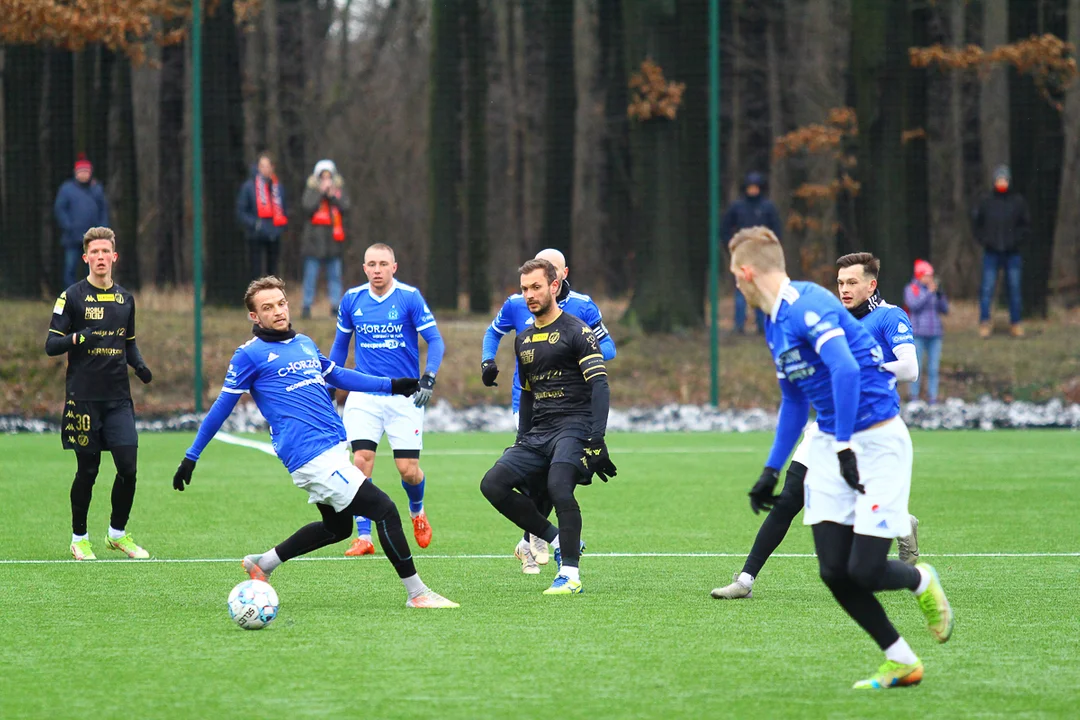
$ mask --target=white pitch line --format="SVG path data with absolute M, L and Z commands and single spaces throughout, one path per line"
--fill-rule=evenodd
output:
M 137 565 L 161 563 L 180 564 L 219 563 L 239 563 L 241 558 L 153 558 L 143 561 L 124 559 L 109 559 L 93 561 L 77 561 L 73 559 L 12 559 L 0 560 L 0 565 L 35 565 L 93 563 L 107 563 Z M 621 559 L 646 558 L 675 558 L 708 559 L 743 558 L 746 553 L 672 553 L 657 552 L 653 553 L 587 553 L 583 556 L 588 559 L 601 558 Z M 1046 552 L 1045 553 L 923 553 L 920 557 L 947 558 L 1033 559 L 1040 558 L 1080 558 L 1080 552 Z M 513 557 L 509 554 L 414 554 L 414 559 L 465 560 L 507 560 Z M 296 558 L 292 562 L 347 562 L 384 560 L 383 555 L 364 558 L 326 557 Z M 777 553 L 770 556 L 780 558 L 813 559 L 817 555 L 805 553 Z

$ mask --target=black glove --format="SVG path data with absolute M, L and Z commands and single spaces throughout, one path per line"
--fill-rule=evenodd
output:
M 481 365 L 482 377 L 483 385 L 487 387 L 493 387 L 497 386 L 496 379 L 499 373 L 499 368 L 494 360 L 484 360 Z
M 435 375 L 427 371 L 419 380 L 419 389 L 416 393 L 413 399 L 414 405 L 419 408 L 425 407 L 429 402 L 432 396 L 433 390 L 435 383 Z
M 337 405 L 336 396 L 337 389 L 331 386 L 327 386 L 327 390 L 330 402 L 335 406 Z M 391 382 L 393 383 L 393 379 Z
M 617 468 L 610 459 L 606 441 L 602 437 L 597 439 L 590 438 L 586 443 L 584 449 L 585 464 L 588 471 L 599 476 L 603 482 L 608 482 L 609 478 L 617 476 Z
M 84 328 L 74 335 L 74 343 L 76 346 L 88 349 L 97 345 L 101 340 L 103 336 L 95 335 L 89 328 Z
M 417 392 L 419 385 L 419 380 L 415 378 L 393 378 L 391 381 L 391 394 L 409 396 Z
M 758 515 L 762 510 L 769 511 L 780 497 L 773 493 L 778 482 L 779 471 L 770 467 L 765 467 L 757 481 L 749 492 L 751 510 Z
M 145 365 L 141 365 L 134 370 L 137 377 L 141 380 L 143 384 L 148 384 L 152 381 L 153 375 L 149 368 Z
M 865 489 L 861 482 L 855 454 L 851 449 L 844 449 L 837 453 L 840 465 L 841 474 L 848 485 L 853 489 L 860 494 L 865 494 Z
M 181 492 L 185 490 L 185 485 L 190 484 L 193 472 L 197 462 L 185 457 L 180 464 L 173 478 L 173 485 L 174 489 Z

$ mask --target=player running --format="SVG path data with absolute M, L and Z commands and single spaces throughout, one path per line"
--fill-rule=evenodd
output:
M 362 373 L 390 376 L 414 376 L 419 373 L 419 336 L 427 342 L 427 359 L 419 390 L 411 399 L 380 392 L 351 392 L 346 400 L 343 418 L 355 465 L 369 478 L 372 474 L 376 451 L 381 438 L 386 432 L 409 504 L 416 541 L 421 548 L 429 547 L 433 532 L 424 509 L 425 474 L 418 463 L 422 447 L 425 407 L 430 401 L 445 347 L 429 307 L 416 288 L 397 281 L 394 277 L 398 267 L 393 248 L 378 242 L 365 251 L 364 270 L 369 282 L 347 291 L 339 306 L 336 337 L 329 358 L 343 368 L 348 358 L 350 341 L 355 334 L 355 367 Z M 370 518 L 357 516 L 356 521 L 357 536 L 344 554 L 349 557 L 374 554 Z
M 62 422 L 62 446 L 75 452 L 77 469 L 70 493 L 72 516 L 72 541 L 69 549 L 76 560 L 96 560 L 87 529 L 87 516 L 103 450 L 110 452 L 117 472 L 111 491 L 112 508 L 106 545 L 134 559 L 145 559 L 150 556 L 126 530 L 136 490 L 138 443 L 127 366 L 131 366 L 144 385 L 153 379 L 135 343 L 135 297 L 112 280 L 112 269 L 118 258 L 114 231 L 105 227 L 93 227 L 83 237 L 83 261 L 89 264 L 89 276 L 67 288 L 56 301 L 45 346 L 48 356 L 67 355 L 66 398 Z
M 245 556 L 242 563 L 251 578 L 266 581 L 281 563 L 350 537 L 354 514 L 374 519 L 382 546 L 408 592 L 407 608 L 452 608 L 458 605 L 430 590 L 417 574 L 398 511 L 392 500 L 347 460 L 344 427 L 327 392 L 326 380 L 343 389 L 408 396 L 418 391 L 418 379 L 377 377 L 345 369 L 324 357 L 311 339 L 292 330 L 284 281 L 270 275 L 251 282 L 244 296 L 255 336 L 237 349 L 230 363 L 222 391 L 202 423 L 192 446 L 188 449 L 173 478 L 173 488 L 182 492 L 190 481 L 200 455 L 232 411 L 242 394 L 248 391 L 271 428 L 271 444 L 297 486 L 305 490 L 323 518 L 305 526 L 266 553 Z
M 555 299 L 562 310 L 584 321 L 592 330 L 598 341 L 600 350 L 605 362 L 616 357 L 616 347 L 603 321 L 602 314 L 593 300 L 587 295 L 571 290 L 568 279 L 569 269 L 566 265 L 565 257 L 561 251 L 549 248 L 539 252 L 534 258 L 549 261 L 555 267 L 562 284 Z M 517 293 L 508 297 L 484 335 L 481 368 L 483 384 L 488 387 L 497 386 L 498 368 L 495 359 L 501 339 L 512 330 L 516 333 L 522 333 L 534 320 L 522 294 Z M 523 573 L 537 575 L 540 571 L 538 565 L 546 565 L 549 560 L 548 544 L 540 538 L 526 533 L 515 549 L 514 554 L 522 563 Z M 516 420 L 519 409 L 521 388 L 516 366 L 512 388 L 512 409 Z M 552 511 L 549 503 L 538 508 L 545 517 Z
M 562 282 L 554 266 L 545 259 L 531 259 L 519 269 L 523 297 L 534 318 L 534 324 L 516 335 L 515 352 L 522 389 L 517 440 L 482 478 L 481 492 L 494 507 L 523 530 L 552 544 L 559 573 L 545 595 L 581 594 L 579 568 L 582 518 L 574 493 L 577 484 L 591 484 L 593 473 L 605 481 L 617 474 L 604 441 L 609 407 L 609 392 L 606 369 L 594 332 L 581 320 L 563 311 L 555 300 Z M 558 519 L 558 528 L 551 524 L 528 496 L 520 492 L 525 489 L 532 495 L 545 494 L 553 505 Z
M 895 392 L 896 381 L 914 381 L 919 372 L 910 320 L 902 309 L 884 302 L 876 285 L 881 262 L 870 253 L 852 253 L 837 259 L 839 293 L 841 302 L 855 318 L 860 320 L 884 352 L 882 368 L 896 376 L 891 384 Z M 817 430 L 817 423 L 811 423 L 806 429 L 787 470 L 784 486 L 762 524 L 741 573 L 736 573 L 731 584 L 711 591 L 715 599 L 738 599 L 752 597 L 753 584 L 764 564 L 783 540 L 795 516 L 804 508 L 804 480 L 809 460 L 810 439 Z M 912 565 L 918 562 L 917 528 L 919 520 L 911 515 L 911 534 L 897 539 L 900 560 Z M 750 492 L 755 513 L 764 508 L 757 499 L 758 493 L 767 499 L 773 493 L 768 478 L 763 476 Z
M 953 630 L 953 614 L 934 568 L 922 562 L 913 567 L 887 558 L 891 541 L 911 530 L 908 509 L 912 460 L 911 438 L 901 417 L 892 374 L 881 372 L 882 350 L 862 325 L 826 289 L 809 282 L 793 282 L 787 277 L 781 244 L 768 228 L 758 227 L 742 230 L 730 240 L 731 270 L 748 303 L 767 312 L 766 337 L 775 365 L 782 395 L 775 440 L 751 505 L 756 508 L 773 506 L 777 472 L 791 453 L 813 405 L 820 429 L 810 440 L 804 523 L 812 527 L 820 575 L 840 605 L 876 641 L 885 654 L 885 662 L 874 675 L 853 685 L 857 689 L 876 689 L 918 684 L 923 676 L 923 664 L 893 626 L 874 593 L 883 590 L 911 589 L 936 641 L 947 642 Z

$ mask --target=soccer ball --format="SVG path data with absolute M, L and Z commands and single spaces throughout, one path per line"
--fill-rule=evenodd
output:
M 279 606 L 279 600 L 275 590 L 268 583 L 258 580 L 247 580 L 235 586 L 229 595 L 227 604 L 230 617 L 242 628 L 249 630 L 261 629 L 267 625 L 276 617 Z

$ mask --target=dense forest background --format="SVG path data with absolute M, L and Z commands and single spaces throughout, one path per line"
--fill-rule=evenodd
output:
M 345 281 L 360 283 L 363 248 L 386 241 L 397 250 L 401 279 L 421 286 L 432 306 L 486 311 L 514 286 L 516 265 L 544 246 L 566 250 L 576 287 L 596 295 L 629 297 L 626 320 L 654 332 L 704 324 L 708 257 L 708 0 L 219 0 L 210 3 L 203 25 L 202 102 L 207 301 L 237 305 L 249 275 L 246 245 L 234 218 L 235 197 L 259 151 L 270 150 L 293 211 L 316 160 L 334 159 L 349 189 Z M 869 249 L 883 258 L 885 296 L 897 297 L 916 257 L 933 261 L 944 288 L 956 298 L 975 295 L 981 264 L 969 223 L 970 210 L 990 188 L 990 170 L 1005 162 L 1031 208 L 1032 234 L 1023 251 L 1025 312 L 1041 315 L 1056 298 L 1072 303 L 1080 293 L 1080 98 L 1071 44 L 1080 40 L 1080 0 L 720 0 L 722 198 L 725 206 L 738 197 L 747 171 L 763 171 L 786 226 L 783 238 L 793 275 L 826 281 L 837 254 Z M 190 3 L 179 0 L 2 0 L 2 214 L 0 294 L 42 298 L 60 291 L 61 252 L 51 204 L 79 152 L 86 152 L 106 190 L 122 256 L 118 279 L 129 287 L 187 287 L 192 280 L 191 83 Z M 300 214 L 296 211 L 282 241 L 286 276 L 300 277 Z

